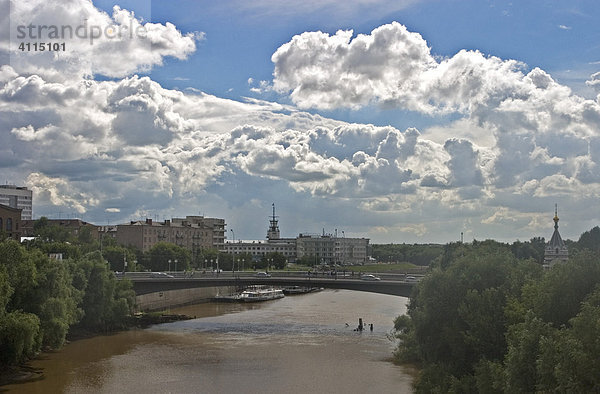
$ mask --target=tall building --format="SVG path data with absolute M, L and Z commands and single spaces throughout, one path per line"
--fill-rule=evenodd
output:
M 557 213 L 557 206 L 555 206 L 555 215 L 553 219 L 554 223 L 554 231 L 551 240 L 547 244 L 545 250 L 543 267 L 546 269 L 552 268 L 555 264 L 560 263 L 566 263 L 568 259 L 568 249 L 561 237 L 558 229 L 558 225 L 559 219 Z
M 121 244 L 128 246 L 133 246 L 143 251 L 147 251 L 153 247 L 157 242 L 169 242 L 193 251 L 199 248 L 216 248 L 220 250 L 223 248 L 225 236 L 225 223 L 224 219 L 211 218 L 205 218 L 202 216 L 186 216 L 186 218 L 175 218 L 161 222 L 154 222 L 151 218 L 144 221 L 133 221 L 127 224 L 123 224 L 117 225 L 116 240 Z
M 27 189 L 27 187 L 20 187 L 13 185 L 0 185 L 0 204 L 13 208 L 21 210 L 21 220 L 32 220 L 32 191 Z

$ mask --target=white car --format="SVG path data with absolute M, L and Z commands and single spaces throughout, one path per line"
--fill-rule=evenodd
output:
M 264 272 L 258 272 L 254 275 L 256 277 L 267 278 L 272 276 L 268 273 Z
M 370 274 L 365 274 L 367 275 L 362 275 L 361 278 L 362 280 L 371 281 L 377 281 L 381 280 L 380 278 L 374 275 Z
M 173 276 L 168 274 L 164 272 L 152 272 L 150 276 L 152 277 L 150 278 L 173 278 Z

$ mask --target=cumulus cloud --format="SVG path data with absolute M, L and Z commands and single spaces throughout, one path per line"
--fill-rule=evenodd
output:
M 333 109 L 345 107 L 358 108 L 374 104 L 430 114 L 454 114 L 462 117 L 462 126 L 485 132 L 487 149 L 482 151 L 484 157 L 478 157 L 468 141 L 459 144 L 449 139 L 444 145 L 450 153 L 461 154 L 449 160 L 450 180 L 433 173 L 423 179 L 423 185 L 481 185 L 485 178 L 499 187 L 509 187 L 531 179 L 538 179 L 559 172 L 568 177 L 577 176 L 576 167 L 582 168 L 588 144 L 598 138 L 600 103 L 575 96 L 569 88 L 559 84 L 546 72 L 536 67 L 526 73 L 526 65 L 514 60 L 504 60 L 475 51 L 462 50 L 451 57 L 439 60 L 433 55 L 425 40 L 419 34 L 409 32 L 405 26 L 395 22 L 376 28 L 369 35 L 361 34 L 354 37 L 352 31 L 339 31 L 333 35 L 317 32 L 304 33 L 294 37 L 275 52 L 272 58 L 275 66 L 273 87 L 281 93 L 287 93 L 298 106 L 305 108 Z M 598 75 L 594 74 L 588 82 L 589 86 L 597 86 Z M 443 133 L 444 127 L 437 127 L 436 134 Z
M 87 43 L 71 64 L 49 61 L 47 70 L 34 60 L 0 66 L 0 130 L 0 167 L 8 177 L 19 178 L 34 190 L 37 205 L 43 211 L 58 206 L 97 218 L 109 214 L 128 219 L 156 211 L 162 214 L 192 214 L 189 207 L 213 208 L 206 214 L 225 216 L 224 206 L 241 215 L 276 196 L 289 206 L 289 213 L 304 205 L 324 223 L 342 219 L 365 232 L 380 233 L 382 229 L 418 238 L 437 232 L 457 231 L 451 223 L 472 217 L 473 226 L 518 226 L 526 232 L 540 227 L 541 202 L 552 207 L 554 198 L 594 205 L 600 195 L 600 103 L 578 97 L 541 69 L 471 51 L 461 51 L 449 58 L 437 58 L 422 37 L 397 23 L 381 26 L 368 35 L 353 36 L 351 31 L 341 31 L 332 36 L 321 32 L 301 33 L 273 54 L 275 66 L 273 82 L 248 80 L 248 86 L 261 92 L 272 89 L 289 94 L 294 106 L 248 98 L 242 102 L 220 98 L 197 90 L 183 92 L 164 88 L 152 79 L 127 74 L 160 64 L 165 55 L 183 59 L 194 50 L 198 35 L 180 33 L 172 24 L 145 24 L 128 11 L 115 8 L 111 17 L 85 2 L 71 2 L 54 10 L 68 23 L 80 23 L 68 12 L 71 7 L 89 16 L 88 21 L 119 26 L 130 22 L 146 28 L 154 53 L 149 53 L 142 39 L 123 42 L 97 41 L 109 57 L 123 55 L 123 64 L 114 65 L 114 59 L 98 57 Z M 455 120 L 423 130 L 346 123 L 301 110 L 305 108 L 360 108 L 371 104 L 434 115 L 448 115 Z M 125 78 L 103 81 L 88 78 L 95 73 Z M 48 4 L 26 9 L 32 15 L 42 15 Z M 304 212 L 293 218 L 299 225 L 310 224 Z M 588 85 L 595 86 L 598 75 L 593 75 Z M 86 56 L 94 58 L 94 64 L 85 62 Z
M 162 65 L 164 58 L 168 56 L 183 60 L 196 50 L 196 42 L 205 39 L 203 32 L 182 33 L 171 23 L 164 24 L 145 22 L 135 16 L 133 12 L 113 6 L 112 16 L 96 8 L 91 1 L 70 0 L 59 2 L 11 2 L 10 7 L 4 5 L 2 9 L 10 9 L 10 29 L 2 29 L 4 35 L 0 36 L 0 50 L 10 54 L 10 64 L 18 73 L 43 76 L 46 80 L 61 81 L 99 74 L 109 77 L 123 77 L 133 73 L 149 71 L 152 67 Z M 57 51 L 24 51 L 19 49 L 20 43 L 32 45 L 48 41 L 64 43 L 64 47 Z

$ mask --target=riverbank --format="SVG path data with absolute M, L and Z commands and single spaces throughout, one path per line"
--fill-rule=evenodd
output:
M 108 332 L 96 332 L 85 330 L 73 330 L 68 333 L 65 345 L 80 340 L 100 336 L 110 336 L 124 331 L 140 329 L 144 329 L 152 325 L 192 319 L 197 317 L 183 314 L 168 314 L 160 312 L 154 312 L 150 313 L 137 313 L 131 317 L 126 328 Z M 6 385 L 33 382 L 44 378 L 44 371 L 40 369 L 32 367 L 29 362 L 42 357 L 46 354 L 61 351 L 59 350 L 45 350 L 41 352 L 34 358 L 20 365 L 10 366 L 3 367 L 0 371 L 0 392 L 2 391 L 1 387 Z

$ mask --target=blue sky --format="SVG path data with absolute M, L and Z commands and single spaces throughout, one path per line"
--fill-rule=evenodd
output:
M 385 12 L 385 8 L 365 15 L 346 4 L 328 7 L 326 12 L 304 12 L 300 4 L 292 15 L 268 14 L 264 9 L 228 9 L 225 2 L 196 1 L 178 2 L 178 7 L 166 2 L 153 2 L 151 6 L 151 21 L 175 23 L 182 31 L 204 31 L 207 38 L 186 62 L 168 61 L 165 67 L 155 69 L 150 75 L 164 86 L 169 88 L 189 86 L 220 96 L 238 98 L 250 94 L 246 79 L 267 80 L 272 78 L 273 65 L 270 58 L 274 51 L 294 35 L 307 31 L 318 30 L 332 34 L 341 29 L 352 29 L 356 34 L 369 32 L 378 26 L 394 21 L 400 22 L 410 30 L 421 34 L 431 47 L 434 54 L 441 56 L 451 56 L 462 49 L 473 49 L 505 59 L 516 59 L 526 63 L 529 67 L 539 67 L 553 74 L 559 74 L 556 80 L 572 83 L 569 73 L 580 86 L 598 67 L 594 63 L 600 60 L 600 30 L 597 25 L 600 8 L 595 1 L 530 1 L 524 2 L 467 0 L 457 1 L 415 1 L 398 11 Z M 114 3 L 108 2 L 101 7 L 109 11 Z M 148 8 L 146 2 L 142 2 L 141 13 Z M 190 79 L 186 81 L 172 80 L 177 77 Z M 137 10 L 133 2 L 132 9 Z
M 277 204 L 283 234 L 344 230 L 346 235 L 370 237 L 373 242 L 446 242 L 458 239 L 463 231 L 467 240 L 491 238 L 508 241 L 551 235 L 554 203 L 559 203 L 562 236 L 572 238 L 598 224 L 600 188 L 600 33 L 600 6 L 594 1 L 515 1 L 363 0 L 354 2 L 322 1 L 104 1 L 42 1 L 10 6 L 3 0 L 0 5 L 9 19 L 2 34 L 0 85 L 0 171 L 9 183 L 24 184 L 35 190 L 34 216 L 78 216 L 101 225 L 150 217 L 160 219 L 199 213 L 224 218 L 238 238 L 257 239 L 265 237 L 271 203 Z M 68 52 L 57 54 L 18 53 L 13 28 L 19 24 L 80 24 L 84 19 L 99 27 L 134 22 L 153 34 L 123 42 L 101 38 L 93 46 L 76 39 L 68 42 Z

